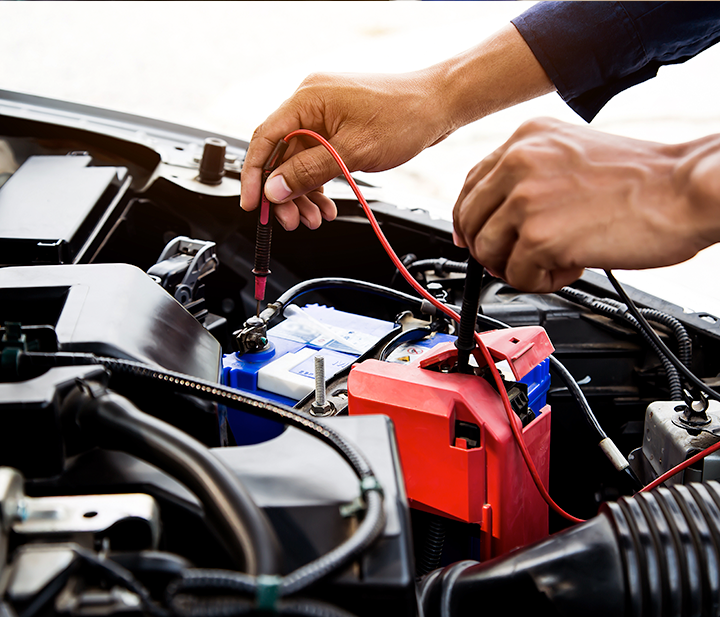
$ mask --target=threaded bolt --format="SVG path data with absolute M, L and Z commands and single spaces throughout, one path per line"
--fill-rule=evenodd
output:
M 325 374 L 324 357 L 320 355 L 316 355 L 314 359 L 314 365 L 315 369 L 314 373 L 315 381 L 315 401 L 311 405 L 311 414 L 317 416 L 326 416 L 334 412 L 335 408 L 331 402 L 327 401 L 326 394 Z
M 315 373 L 314 371 L 315 381 L 315 401 L 317 405 L 322 406 L 326 404 L 325 377 L 324 356 L 316 355 L 314 359 Z

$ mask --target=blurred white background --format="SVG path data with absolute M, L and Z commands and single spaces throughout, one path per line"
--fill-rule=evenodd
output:
M 0 88 L 99 106 L 188 125 L 247 139 L 258 124 L 294 91 L 307 73 L 319 71 L 366 72 L 399 72 L 421 68 L 471 47 L 533 4 L 529 2 L 0 2 Z M 710 133 L 720 133 L 720 44 L 683 65 L 662 68 L 658 77 L 615 97 L 591 124 L 599 130 L 667 143 L 686 141 Z M 489 117 L 463 129 L 400 168 L 367 178 L 386 189 L 386 200 L 399 205 L 428 208 L 436 215 L 448 219 L 468 169 L 506 140 L 522 121 L 544 114 L 580 124 L 584 123 L 554 93 Z M 668 269 L 619 273 L 620 279 L 686 307 L 720 315 L 720 286 L 717 281 L 720 250 L 713 246 L 688 263 Z

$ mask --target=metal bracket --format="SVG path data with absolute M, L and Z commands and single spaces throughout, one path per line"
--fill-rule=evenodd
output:
M 147 272 L 149 276 L 174 296 L 176 300 L 185 306 L 197 299 L 196 295 L 198 281 L 216 270 L 219 264 L 216 252 L 216 243 L 211 241 L 194 240 L 185 236 L 179 236 L 170 241 L 163 250 L 155 265 L 150 268 Z M 183 279 L 176 281 L 181 274 Z

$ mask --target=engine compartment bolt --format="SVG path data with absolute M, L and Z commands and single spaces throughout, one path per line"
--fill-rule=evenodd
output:
M 329 416 L 335 411 L 335 407 L 331 402 L 327 400 L 326 393 L 324 356 L 316 355 L 314 359 L 314 363 L 315 369 L 314 373 L 315 379 L 315 401 L 311 404 L 310 411 L 313 416 Z

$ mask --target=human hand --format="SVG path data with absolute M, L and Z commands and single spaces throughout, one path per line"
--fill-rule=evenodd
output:
M 399 75 L 314 74 L 307 78 L 296 92 L 255 131 L 246 156 L 242 172 L 241 203 L 243 209 L 250 211 L 257 207 L 259 200 L 261 169 L 276 143 L 297 128 L 311 129 L 326 137 L 339 153 L 351 171 L 383 171 L 404 163 L 425 148 L 441 140 L 451 131 L 444 122 L 445 115 L 434 91 L 437 71 L 427 70 Z M 269 177 L 265 186 L 265 193 L 270 201 L 277 204 L 274 209 L 276 217 L 285 229 L 293 230 L 301 223 L 314 230 L 325 220 L 333 220 L 337 213 L 335 204 L 322 193 L 322 185 L 338 175 L 339 168 L 327 151 L 309 139 L 296 138 L 291 141 L 283 163 Z
M 633 269 L 657 267 L 682 262 L 720 238 L 720 141 L 716 136 L 680 145 L 668 145 L 619 137 L 549 119 L 538 119 L 523 124 L 505 144 L 470 171 L 454 208 L 455 242 L 468 247 L 475 260 L 519 290 L 550 293 L 580 277 L 584 267 Z

